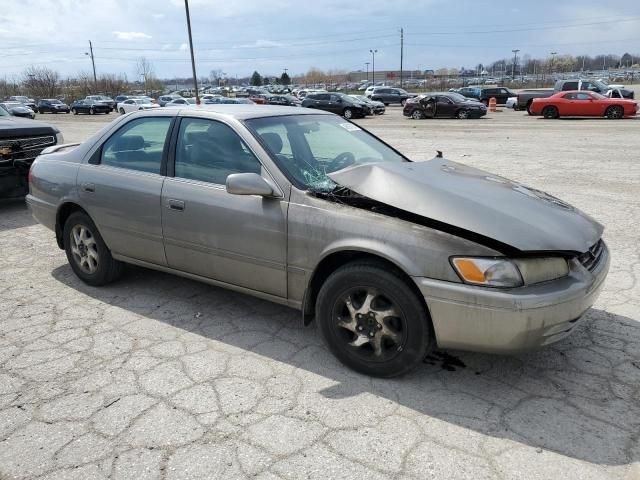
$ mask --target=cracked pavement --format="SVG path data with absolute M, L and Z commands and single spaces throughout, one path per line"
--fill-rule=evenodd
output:
M 398 108 L 390 108 L 385 116 L 359 122 L 406 153 L 428 158 L 438 146 L 448 158 L 481 167 L 555 194 L 586 211 L 606 225 L 605 237 L 612 251 L 612 268 L 600 299 L 571 337 L 545 350 L 517 356 L 496 356 L 458 352 L 437 352 L 412 374 L 393 380 L 372 379 L 347 370 L 323 346 L 315 328 L 304 328 L 296 311 L 243 295 L 162 273 L 129 266 L 122 280 L 102 289 L 85 286 L 74 276 L 50 231 L 33 222 L 22 201 L 0 202 L 0 479 L 302 479 L 557 479 L 640 479 L 640 471 L 640 266 L 639 255 L 640 181 L 638 121 L 570 120 L 547 122 L 508 111 L 480 121 L 412 121 L 402 118 Z M 81 140 L 110 118 L 46 117 L 60 126 L 68 141 Z

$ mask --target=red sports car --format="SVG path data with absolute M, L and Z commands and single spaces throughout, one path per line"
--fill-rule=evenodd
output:
M 638 110 L 638 105 L 635 101 L 617 98 L 609 98 L 595 92 L 581 90 L 579 91 L 563 91 L 546 98 L 537 98 L 533 100 L 530 109 L 532 115 L 541 115 L 545 118 L 558 118 L 561 116 L 593 116 L 606 117 L 612 119 L 617 119 L 631 116 L 635 116 Z

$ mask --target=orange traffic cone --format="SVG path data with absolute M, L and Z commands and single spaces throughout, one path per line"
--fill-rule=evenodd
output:
M 496 99 L 495 97 L 491 97 L 489 101 L 488 107 L 488 111 L 491 112 L 496 112 L 496 106 L 497 104 Z

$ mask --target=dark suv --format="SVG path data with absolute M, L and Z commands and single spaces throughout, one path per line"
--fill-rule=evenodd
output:
M 56 99 L 40 99 L 37 105 L 37 110 L 40 114 L 47 113 L 70 113 L 70 107 L 66 104 Z
M 411 94 L 402 89 L 398 88 L 382 87 L 376 87 L 373 91 L 368 97 L 372 100 L 382 102 L 386 106 L 392 103 L 395 103 L 403 105 L 408 98 L 412 98 L 416 96 L 415 94 Z
M 517 97 L 516 93 L 507 88 L 501 87 L 490 87 L 486 88 L 481 88 L 479 100 L 487 106 L 491 98 L 496 98 L 496 103 L 499 105 L 505 105 L 509 97 Z
M 306 96 L 302 102 L 302 107 L 321 109 L 327 111 L 341 115 L 347 119 L 362 117 L 373 113 L 371 108 L 365 104 L 354 99 L 342 93 L 311 93 Z

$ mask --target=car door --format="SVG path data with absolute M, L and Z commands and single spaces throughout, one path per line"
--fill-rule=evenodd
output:
M 436 117 L 450 117 L 454 116 L 455 105 L 449 98 L 445 96 L 440 95 L 436 97 Z
M 562 116 L 571 116 L 580 115 L 580 107 L 577 100 L 577 93 L 568 93 L 563 95 L 562 95 L 556 100 L 554 104 L 558 109 L 559 114 Z
M 172 268 L 204 277 L 281 297 L 286 297 L 286 217 L 288 204 L 284 198 L 267 198 L 259 196 L 229 194 L 225 187 L 227 176 L 234 173 L 257 173 L 268 179 L 269 175 L 255 155 L 237 133 L 227 124 L 211 119 L 183 117 L 177 130 L 175 144 L 173 176 L 169 176 L 165 181 L 162 194 L 162 220 L 164 241 L 168 264 Z
M 604 114 L 603 109 L 590 93 L 585 92 L 583 93 L 577 93 L 575 102 L 577 115 L 586 116 L 600 116 Z
M 111 135 L 91 157 L 88 163 L 81 165 L 77 179 L 78 190 L 82 204 L 96 224 L 107 245 L 116 256 L 123 256 L 159 265 L 167 265 L 162 238 L 161 211 L 161 195 L 166 167 L 166 147 L 168 135 L 174 116 L 169 115 L 133 119 L 127 122 Z

